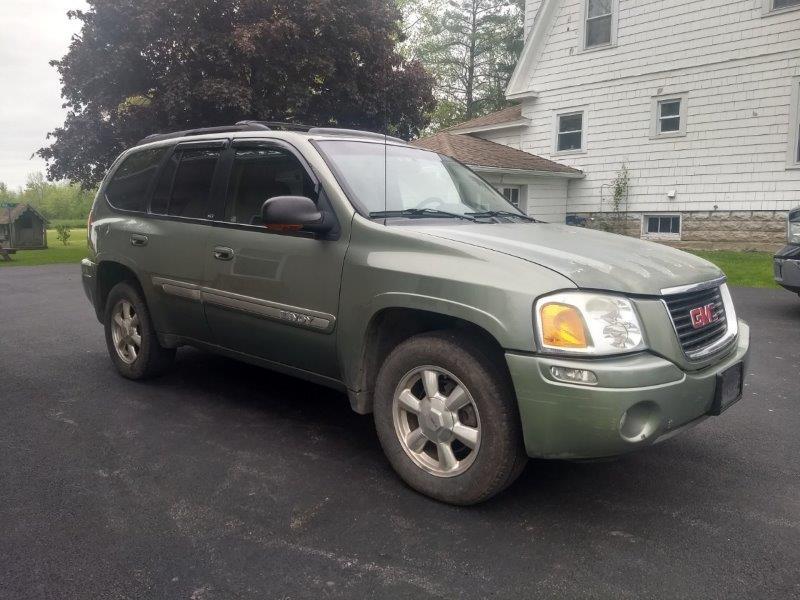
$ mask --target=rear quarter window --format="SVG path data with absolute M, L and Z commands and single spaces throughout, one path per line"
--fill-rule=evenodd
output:
M 147 199 L 147 192 L 151 182 L 155 176 L 161 160 L 167 151 L 166 147 L 141 150 L 128 156 L 115 172 L 105 191 L 105 195 L 112 207 L 124 210 L 142 212 L 146 211 Z

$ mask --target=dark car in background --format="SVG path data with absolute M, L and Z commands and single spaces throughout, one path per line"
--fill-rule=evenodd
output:
M 800 294 L 800 206 L 790 211 L 787 221 L 787 245 L 774 256 L 774 272 L 776 282 L 787 290 Z

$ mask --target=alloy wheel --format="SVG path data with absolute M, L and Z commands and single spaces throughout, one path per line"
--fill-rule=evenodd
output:
M 434 366 L 424 366 L 412 370 L 403 377 L 395 392 L 392 409 L 395 430 L 403 450 L 419 466 L 437 477 L 451 477 L 461 474 L 472 465 L 479 451 L 481 439 L 480 420 L 476 404 L 466 386 L 451 373 L 443 368 Z
M 112 338 L 115 349 L 119 358 L 126 364 L 132 364 L 140 354 L 142 341 L 139 316 L 131 302 L 123 299 L 116 304 L 112 312 Z

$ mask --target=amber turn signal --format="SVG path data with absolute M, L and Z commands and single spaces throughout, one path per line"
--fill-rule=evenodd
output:
M 588 348 L 588 335 L 584 320 L 578 309 L 569 305 L 557 303 L 547 303 L 540 307 L 541 330 L 543 343 L 548 347 L 565 348 Z

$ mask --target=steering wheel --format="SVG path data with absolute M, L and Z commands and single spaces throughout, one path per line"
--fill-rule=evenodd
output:
M 431 197 L 427 198 L 419 204 L 415 207 L 419 209 L 431 208 L 435 208 L 444 204 L 444 201 L 437 197 Z

